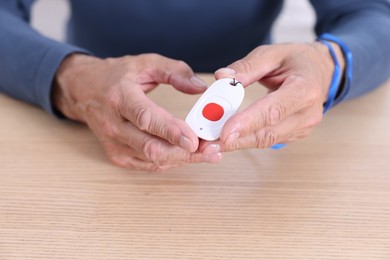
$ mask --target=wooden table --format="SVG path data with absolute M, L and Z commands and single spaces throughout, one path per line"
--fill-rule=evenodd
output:
M 190 165 L 164 173 L 150 173 L 131 171 L 115 167 L 108 162 L 98 142 L 87 128 L 78 124 L 56 120 L 39 109 L 0 95 L 0 259 L 366 259 L 390 259 L 390 81 L 385 86 L 359 99 L 344 103 L 331 111 L 311 136 L 281 150 L 247 150 L 226 154 L 222 163 L 215 165 L 204 164 Z M 151 94 L 152 99 L 183 119 L 197 98 L 177 93 L 166 85 Z M 265 93 L 259 85 L 247 88 L 246 104 Z M 207 82 L 212 82 L 211 76 L 203 75 Z

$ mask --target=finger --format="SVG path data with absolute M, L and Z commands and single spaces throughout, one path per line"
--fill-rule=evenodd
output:
M 154 162 L 164 162 L 162 161 L 195 163 L 204 162 L 217 162 L 221 159 L 221 155 L 215 154 L 202 154 L 198 152 L 191 153 L 181 148 L 171 144 L 160 138 L 151 135 L 139 130 L 133 125 L 129 122 L 124 122 L 119 129 L 119 133 L 117 139 L 121 142 L 133 148 L 138 154 L 142 154 L 147 160 Z
M 318 98 L 321 94 L 318 87 L 308 85 L 310 84 L 302 77 L 293 75 L 292 76 L 288 76 L 280 88 L 276 91 L 272 92 L 249 106 L 241 112 L 236 114 L 227 121 L 222 130 L 220 139 L 224 142 L 232 142 L 239 137 L 243 137 L 267 126 L 273 126 L 278 124 L 291 115 L 306 108 L 313 106 Z M 316 114 L 318 109 L 318 105 L 317 104 Z
M 236 61 L 225 68 L 222 68 L 216 71 L 215 74 L 216 79 L 227 77 L 234 77 L 244 85 L 242 86 L 247 86 L 253 83 L 258 81 L 266 75 L 280 67 L 283 57 L 282 53 L 283 49 L 275 47 L 270 48 L 269 46 L 262 46 L 255 49 L 242 59 Z
M 141 155 L 129 146 L 113 141 L 108 142 L 110 143 L 105 143 L 104 147 L 107 155 L 110 160 L 116 165 L 120 167 L 131 169 L 146 171 L 155 172 L 160 172 L 185 165 L 187 162 L 179 161 L 171 161 L 153 162 L 149 161 L 142 155 Z
M 104 141 L 103 146 L 107 156 L 112 163 L 120 167 L 125 168 L 137 170 L 150 171 L 155 171 L 158 167 L 152 162 L 144 160 L 137 158 L 136 153 L 134 150 L 127 146 L 113 141 L 105 142 Z
M 259 148 L 261 149 L 269 147 L 279 143 L 288 143 L 307 136 L 315 126 L 321 122 L 322 118 L 321 110 L 319 110 L 320 113 L 314 112 L 316 113 L 297 113 L 288 117 L 277 125 L 264 127 L 250 134 L 239 138 L 232 142 L 220 143 L 221 151 L 224 152 L 249 148 Z
M 198 94 L 203 92 L 208 88 L 205 82 L 195 75 L 193 71 L 188 64 L 182 61 L 178 60 L 170 59 L 159 55 L 153 54 L 149 54 L 147 57 L 152 61 L 147 62 L 148 66 L 148 75 L 154 82 L 159 83 L 163 83 L 171 85 L 176 89 L 184 93 L 193 94 Z
M 172 144 L 180 147 L 190 152 L 196 151 L 198 147 L 198 138 L 190 128 L 184 121 L 174 117 L 169 112 L 158 106 L 152 101 L 139 89 L 134 89 L 131 94 L 132 96 L 122 102 L 119 107 L 119 113 L 133 124 L 141 130 L 166 140 Z

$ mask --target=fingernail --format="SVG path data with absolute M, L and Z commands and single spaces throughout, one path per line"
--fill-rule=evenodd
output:
M 205 155 L 210 155 L 215 154 L 220 152 L 220 145 L 216 144 L 212 143 L 214 144 L 211 144 L 207 145 L 205 149 L 204 149 L 202 153 Z
M 229 135 L 228 136 L 226 139 L 225 143 L 228 145 L 234 143 L 239 137 L 239 132 L 234 132 Z
M 193 143 L 189 138 L 185 136 L 181 136 L 179 142 L 179 146 L 184 149 L 190 152 L 193 152 Z
M 202 80 L 196 76 L 192 76 L 190 79 L 191 82 L 195 87 L 203 89 L 207 88 L 207 84 Z
M 222 157 L 222 153 L 218 153 L 210 155 L 209 154 L 207 161 L 210 163 L 219 163 L 221 161 Z
M 236 71 L 230 68 L 225 67 L 225 68 L 218 69 L 215 73 L 218 74 L 216 73 L 221 74 L 227 74 L 233 76 L 234 76 L 236 75 Z

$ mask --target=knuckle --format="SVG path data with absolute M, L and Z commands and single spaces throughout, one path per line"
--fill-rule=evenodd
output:
M 277 131 L 270 129 L 262 129 L 256 136 L 256 147 L 262 149 L 269 147 L 277 143 L 278 139 L 279 139 L 279 135 L 277 132 Z
M 152 59 L 160 59 L 161 57 L 162 56 L 156 53 L 150 53 L 146 55 L 148 56 L 147 57 L 151 58 Z
M 276 144 L 276 143 L 278 139 L 278 137 L 279 137 L 277 132 L 273 130 L 267 130 L 269 131 L 265 131 L 264 142 L 265 140 L 265 147 L 268 147 L 274 144 Z
M 127 62 L 135 57 L 134 55 L 127 54 L 121 57 L 115 59 L 120 59 L 124 62 Z
M 145 62 L 148 62 L 157 63 L 161 60 L 162 56 L 156 53 L 147 53 L 145 54 L 140 54 L 138 57 Z
M 175 85 L 176 75 L 174 74 L 180 73 L 185 74 L 189 74 L 189 71 L 191 71 L 191 68 L 184 61 L 180 60 L 170 60 L 171 68 L 171 69 L 166 70 L 164 74 L 164 81 L 171 85 Z
M 136 107 L 134 110 L 135 116 L 136 114 L 136 124 L 140 130 L 146 130 L 150 129 L 151 123 L 151 119 L 152 115 L 149 109 L 145 107 Z
M 144 154 L 147 159 L 153 162 L 158 162 L 161 155 L 160 148 L 160 144 L 158 141 L 150 139 L 147 139 L 143 144 L 143 148 L 142 146 L 143 152 Z
M 240 138 L 234 142 L 224 146 L 223 151 L 226 152 L 235 151 L 240 149 L 244 147 L 247 147 L 247 143 L 242 139 Z
M 275 125 L 279 123 L 285 115 L 286 113 L 286 109 L 284 105 L 280 104 L 274 104 L 270 106 L 268 110 L 267 121 L 267 125 Z
M 190 69 L 189 65 L 185 62 L 182 60 L 176 60 L 176 66 L 181 69 L 183 70 L 187 70 Z

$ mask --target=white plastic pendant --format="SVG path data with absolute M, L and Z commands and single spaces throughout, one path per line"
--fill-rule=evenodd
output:
M 185 121 L 196 134 L 199 138 L 210 141 L 217 140 L 220 136 L 222 128 L 226 121 L 237 112 L 244 98 L 245 92 L 241 83 L 232 78 L 224 78 L 214 82 L 202 95 L 189 113 Z

